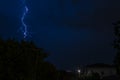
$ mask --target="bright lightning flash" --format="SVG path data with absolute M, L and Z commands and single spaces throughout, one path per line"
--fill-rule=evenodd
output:
M 25 17 L 28 12 L 28 8 L 25 4 L 23 15 L 22 13 L 21 21 L 23 26 L 22 31 L 25 39 L 28 35 L 28 28 L 24 21 Z

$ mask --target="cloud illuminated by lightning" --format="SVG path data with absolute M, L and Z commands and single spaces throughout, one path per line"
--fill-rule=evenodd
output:
M 21 19 L 22 24 L 22 28 L 21 29 L 24 37 L 25 39 L 28 35 L 28 27 L 25 23 L 24 20 L 26 16 L 26 15 L 28 12 L 28 8 L 25 4 L 25 1 L 24 3 L 24 9 Z

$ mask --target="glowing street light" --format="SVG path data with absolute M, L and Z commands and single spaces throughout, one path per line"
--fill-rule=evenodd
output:
M 78 77 L 80 77 L 81 71 L 80 69 L 77 70 L 78 74 Z
M 82 70 L 78 69 L 77 72 L 80 73 L 81 71 Z

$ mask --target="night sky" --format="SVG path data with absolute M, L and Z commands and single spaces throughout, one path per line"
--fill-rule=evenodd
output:
M 29 33 L 28 39 L 34 41 L 37 45 L 38 46 L 44 48 L 46 52 L 50 53 L 50 56 L 46 59 L 49 61 L 54 64 L 59 68 L 64 69 L 71 68 L 77 65 L 84 65 L 94 63 L 112 63 L 115 53 L 114 48 L 113 50 L 112 44 L 114 39 L 113 28 L 114 27 L 112 24 L 120 19 L 120 0 L 26 0 L 26 4 L 30 10 L 25 18 L 25 23 L 27 24 Z M 23 13 L 23 10 L 24 6 L 22 2 L 22 0 L 0 0 L 0 35 L 4 38 L 10 38 L 23 39 L 23 36 L 20 30 L 20 27 L 22 27 L 21 20 L 20 20 Z

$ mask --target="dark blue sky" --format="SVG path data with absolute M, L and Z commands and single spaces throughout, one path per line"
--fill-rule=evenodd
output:
M 112 45 L 114 37 L 113 31 L 113 27 L 112 23 L 115 22 L 120 19 L 120 4 L 119 6 L 120 1 L 118 0 L 26 0 L 26 4 L 29 8 L 29 12 L 26 17 L 26 23 L 28 26 L 28 30 L 30 31 L 31 37 L 29 36 L 31 40 L 35 41 L 36 44 L 40 47 L 44 48 L 47 52 L 51 53 L 51 57 L 50 55 L 47 60 L 48 60 L 53 63 L 59 68 L 70 68 L 76 65 L 82 65 L 94 63 L 98 62 L 111 63 L 114 57 L 115 53 L 113 48 Z M 22 3 L 22 0 L 0 0 L 0 35 L 5 38 L 8 38 L 13 37 L 18 39 L 22 39 L 23 37 L 19 29 L 22 25 L 20 19 L 22 15 L 24 6 Z

